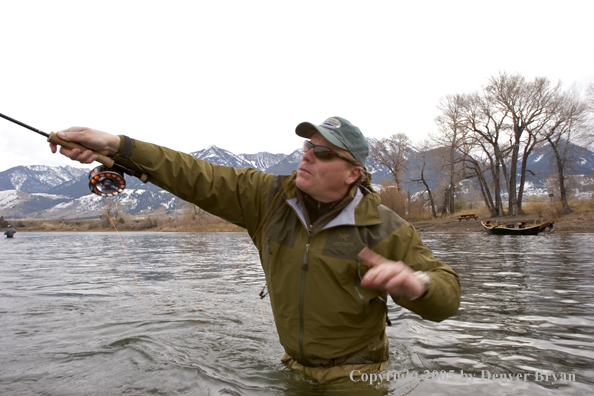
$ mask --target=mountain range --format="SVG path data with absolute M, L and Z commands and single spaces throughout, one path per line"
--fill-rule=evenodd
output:
M 133 177 L 126 177 L 127 186 L 123 193 L 115 197 L 105 198 L 92 194 L 89 189 L 88 173 L 93 168 L 87 169 L 70 166 L 16 166 L 0 173 L 0 214 L 6 218 L 19 219 L 72 219 L 95 218 L 101 214 L 100 203 L 106 199 L 119 200 L 127 212 L 133 215 L 150 213 L 163 205 L 169 213 L 181 203 L 180 199 L 150 183 L 143 183 Z M 194 157 L 206 160 L 212 163 L 240 168 L 250 167 L 271 173 L 288 175 L 297 169 L 302 153 L 301 148 L 287 155 L 264 152 L 253 154 L 235 154 L 214 145 L 205 149 L 190 153 Z M 530 155 L 528 168 L 530 170 L 526 194 L 535 193 L 543 194 L 546 179 L 553 174 L 551 151 L 546 146 Z M 594 153 L 576 145 L 576 154 L 572 164 L 572 174 L 590 176 L 594 167 Z M 369 158 L 366 165 L 371 174 L 374 185 L 381 184 L 382 179 L 392 179 L 388 169 Z M 438 185 L 442 177 L 435 171 L 428 170 L 425 175 L 432 187 Z M 423 189 L 421 184 L 405 180 L 402 186 L 413 194 Z M 412 155 L 409 159 L 408 171 L 409 175 L 421 167 L 416 156 Z

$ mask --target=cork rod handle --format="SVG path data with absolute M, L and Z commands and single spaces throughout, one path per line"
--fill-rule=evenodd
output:
M 51 132 L 47 140 L 48 142 L 53 143 L 59 145 L 68 149 L 78 148 L 82 151 L 90 150 L 89 149 L 77 143 L 73 142 L 65 141 L 61 139 L 53 132 Z M 91 150 L 97 157 L 97 161 L 111 169 L 114 164 L 114 160 L 106 156 Z

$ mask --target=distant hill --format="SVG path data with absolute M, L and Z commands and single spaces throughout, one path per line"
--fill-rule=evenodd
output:
M 6 218 L 57 219 L 89 218 L 98 216 L 102 213 L 98 205 L 105 199 L 90 193 L 88 185 L 88 173 L 94 166 L 83 168 L 68 166 L 55 167 L 38 165 L 39 166 L 17 166 L 0 173 L 0 214 Z M 276 174 L 288 175 L 297 169 L 302 153 L 301 148 L 287 155 L 262 152 L 251 154 L 236 154 L 214 146 L 202 150 L 191 152 L 192 156 L 217 164 L 242 168 L 247 167 Z M 132 177 L 127 177 L 127 187 L 123 194 L 111 198 L 123 203 L 127 212 L 133 214 L 147 213 L 164 206 L 169 213 L 182 201 L 149 182 L 145 184 Z M 542 192 L 547 178 L 556 173 L 552 152 L 548 146 L 544 146 L 530 155 L 528 164 L 527 195 Z M 573 146 L 571 164 L 568 168 L 568 175 L 582 175 L 591 176 L 594 168 L 594 152 L 578 146 Z M 386 167 L 378 165 L 369 157 L 366 166 L 372 176 L 373 184 L 381 184 L 382 180 L 393 178 Z M 414 178 L 421 164 L 419 156 L 412 152 L 405 174 Z M 443 178 L 437 171 L 428 169 L 425 175 L 431 187 L 439 184 Z M 411 182 L 405 176 L 402 186 L 412 194 L 424 189 L 420 183 Z M 439 155 L 439 148 L 429 154 L 430 157 Z M 470 184 L 466 182 L 463 187 L 468 189 Z

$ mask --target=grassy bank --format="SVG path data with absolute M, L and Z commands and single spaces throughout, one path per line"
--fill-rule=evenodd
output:
M 221 219 L 211 216 L 213 218 L 203 219 L 187 220 L 168 217 L 137 217 L 139 218 L 129 217 L 126 221 L 125 219 L 113 221 L 113 223 L 106 219 L 68 220 L 13 220 L 12 224 L 18 232 L 36 231 L 41 232 L 51 231 L 62 232 L 74 231 L 81 232 L 114 231 L 134 231 L 193 232 L 230 232 L 245 231 L 244 229 Z
M 463 210 L 452 215 L 445 216 L 434 219 L 418 217 L 408 219 L 418 230 L 432 232 L 456 233 L 473 232 L 483 232 L 480 221 L 490 220 L 494 223 L 504 224 L 522 222 L 529 224 L 537 224 L 543 221 L 554 221 L 554 233 L 594 233 L 594 200 L 576 200 L 569 203 L 572 213 L 564 215 L 560 203 L 548 203 L 540 201 L 526 203 L 523 207 L 523 215 L 513 216 L 491 217 L 489 212 L 486 208 L 470 209 Z M 478 216 L 478 220 L 458 220 L 461 214 L 474 214 Z
M 433 219 L 426 212 L 404 215 L 405 219 L 410 222 L 419 230 L 435 232 L 478 232 L 483 231 L 480 221 L 485 220 L 502 223 L 525 221 L 529 224 L 542 221 L 555 221 L 555 232 L 579 232 L 594 233 L 594 200 L 581 200 L 569 202 L 574 213 L 567 215 L 562 214 L 561 207 L 558 203 L 534 202 L 527 202 L 523 208 L 525 214 L 518 216 L 490 217 L 487 208 L 466 209 L 451 215 L 443 216 Z M 114 231 L 114 223 L 119 231 L 152 231 L 175 232 L 236 232 L 245 230 L 222 219 L 202 212 L 200 216 L 179 216 L 155 215 L 139 217 L 135 217 L 125 214 L 112 223 L 105 217 L 99 219 L 77 220 L 14 220 L 8 219 L 4 221 L 3 227 L 10 223 L 20 232 L 33 231 Z M 461 214 L 477 214 L 479 220 L 457 220 Z

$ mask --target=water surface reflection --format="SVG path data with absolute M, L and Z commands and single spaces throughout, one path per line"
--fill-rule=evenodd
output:
M 122 233 L 130 267 L 116 233 L 19 233 L 14 240 L 2 240 L 2 263 L 0 267 L 0 394 L 22 395 L 117 394 L 230 394 L 234 395 L 381 394 L 586 394 L 592 389 L 594 373 L 594 264 L 591 256 L 593 236 L 582 234 L 563 234 L 532 237 L 489 236 L 484 234 L 422 234 L 425 242 L 439 258 L 451 265 L 460 275 L 463 297 L 458 316 L 440 323 L 424 322 L 415 315 L 392 304 L 389 311 L 394 325 L 387 330 L 392 348 L 388 373 L 392 379 L 377 389 L 366 384 L 317 385 L 289 371 L 279 362 L 282 353 L 267 299 L 261 306 L 258 294 L 265 283 L 256 252 L 245 233 Z M 513 380 L 480 380 L 487 373 L 512 375 Z M 561 374 L 574 375 L 561 383 Z

